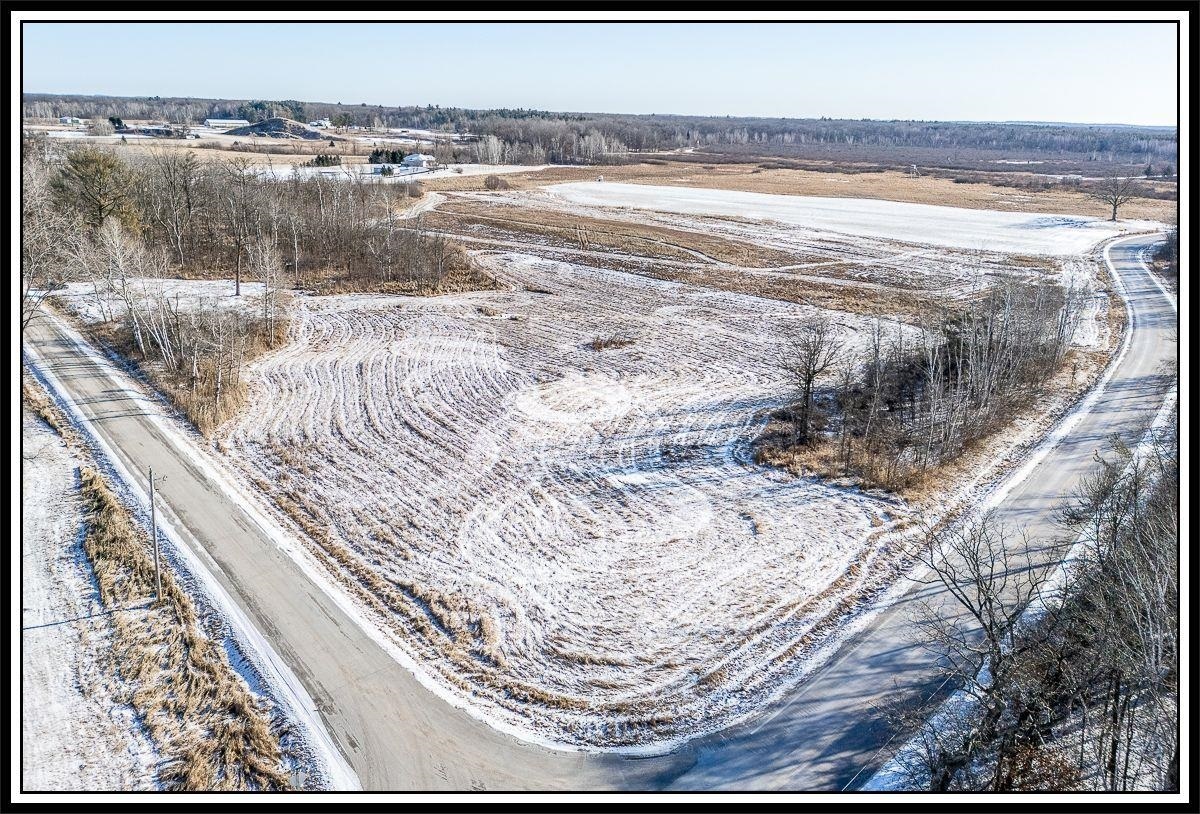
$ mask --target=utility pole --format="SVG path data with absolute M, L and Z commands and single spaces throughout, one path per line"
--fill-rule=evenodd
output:
M 161 598 L 161 586 L 160 559 L 156 518 L 154 476 L 153 469 L 149 467 L 149 482 L 151 523 L 154 555 L 155 587 L 155 603 L 159 602 Z

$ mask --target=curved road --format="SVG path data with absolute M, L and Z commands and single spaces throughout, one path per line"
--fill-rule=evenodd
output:
M 708 789 L 837 790 L 862 784 L 886 756 L 893 735 L 875 708 L 900 692 L 929 694 L 937 680 L 926 653 L 907 638 L 907 609 L 924 591 L 913 590 L 779 705 L 750 722 L 697 741 L 671 755 L 644 759 L 549 750 L 500 733 L 433 695 L 366 633 L 280 547 L 288 545 L 266 530 L 178 450 L 179 436 L 150 417 L 134 383 L 110 364 L 85 355 L 53 317 L 42 316 L 25 332 L 25 345 L 33 364 L 50 372 L 130 472 L 144 473 L 149 465 L 166 477 L 158 493 L 175 517 L 180 534 L 269 641 L 316 702 L 327 729 L 366 790 L 603 789 Z M 1092 466 L 1092 456 L 1115 431 L 1134 440 L 1162 402 L 1163 378 L 1157 372 L 1161 361 L 1176 358 L 1174 305 L 1139 262 L 1139 253 L 1157 237 L 1140 236 L 1115 243 L 1111 252 L 1114 269 L 1126 286 L 1134 318 L 1129 350 L 1091 411 L 1001 505 L 1003 517 L 1026 526 L 1034 538 L 1062 534 L 1052 521 L 1054 507 Z

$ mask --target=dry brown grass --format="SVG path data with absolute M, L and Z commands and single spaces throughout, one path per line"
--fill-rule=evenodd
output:
M 656 267 L 648 269 L 638 269 L 638 272 L 654 278 L 783 301 L 803 304 L 825 309 L 872 316 L 884 315 L 905 320 L 915 320 L 930 310 L 931 294 L 917 290 L 866 285 L 847 285 L 834 281 L 824 282 L 808 276 L 790 275 L 731 274 L 726 270 L 692 269 Z M 837 275 L 838 267 L 824 267 L 821 271 L 831 276 Z
M 755 450 L 755 461 L 761 465 L 769 465 L 781 468 L 796 476 L 814 476 L 826 478 L 836 478 L 851 474 L 844 471 L 839 458 L 837 445 L 832 439 L 820 438 L 807 445 L 795 445 L 788 442 L 793 429 L 789 422 L 773 420 L 758 440 Z
M 239 375 L 231 377 L 228 368 L 224 370 L 218 395 L 217 359 L 211 356 L 200 357 L 197 379 L 193 381 L 190 374 L 165 371 L 160 366 L 148 362 L 139 353 L 130 327 L 120 322 L 96 324 L 76 324 L 92 339 L 111 348 L 124 358 L 132 361 L 155 388 L 165 396 L 204 436 L 209 437 L 223 422 L 236 415 L 245 405 L 248 394 L 246 385 Z M 268 334 L 263 324 L 251 323 L 243 349 L 242 365 L 283 344 L 287 334 L 287 317 L 277 319 L 273 336 Z
M 936 482 L 937 469 L 909 469 L 893 472 L 881 461 L 856 446 L 853 450 L 850 469 L 846 468 L 841 452 L 838 439 L 830 436 L 816 436 L 808 444 L 798 445 L 792 442 L 794 431 L 791 423 L 783 419 L 773 419 L 755 442 L 755 462 L 780 468 L 798 477 L 815 477 L 828 480 L 847 479 L 865 489 L 884 488 L 911 500 L 915 491 Z
M 581 216 L 543 208 L 498 208 L 486 202 L 450 200 L 425 215 L 428 225 L 459 232 L 480 225 L 501 239 L 528 240 L 533 237 L 539 242 L 579 250 L 623 253 L 645 257 L 694 262 L 724 263 L 759 268 L 783 266 L 818 259 L 777 250 L 751 243 L 702 232 L 595 217 Z
M 51 400 L 44 390 L 23 367 L 21 384 L 23 401 L 28 408 L 66 441 L 68 445 L 77 448 L 79 444 L 78 434 Z
M 618 333 L 605 336 L 597 336 L 589 343 L 589 347 L 594 351 L 601 351 L 606 349 L 621 348 L 634 344 L 635 340 L 632 337 Z
M 162 594 L 158 603 L 153 601 L 155 580 L 149 535 L 141 529 L 94 469 L 85 466 L 80 469 L 80 494 L 87 515 L 83 547 L 113 629 L 113 649 L 108 658 L 112 671 L 119 672 L 132 689 L 124 701 L 133 707 L 162 759 L 159 768 L 159 781 L 172 790 L 283 790 L 291 785 L 282 764 L 282 751 L 269 716 L 229 663 L 223 648 L 204 634 L 193 604 L 169 570 L 162 571 Z M 62 436 L 75 451 L 87 455 L 75 429 L 43 389 L 27 376 L 21 386 L 26 405 Z
M 779 194 L 867 198 L 960 207 L 1109 217 L 1104 205 L 1075 190 L 1057 188 L 1035 191 L 981 183 L 956 183 L 948 178 L 912 177 L 900 172 L 839 173 L 792 169 L 764 169 L 753 164 L 721 164 L 710 170 L 696 163 L 671 161 L 661 164 L 657 162 L 603 167 L 605 181 L 683 186 Z M 538 171 L 507 174 L 506 178 L 514 189 L 525 189 L 569 181 L 595 181 L 598 167 L 553 167 Z M 1172 221 L 1177 210 L 1173 201 L 1139 198 L 1126 205 L 1121 212 L 1122 218 Z M 432 190 L 484 190 L 482 177 L 471 176 L 430 180 Z M 1010 177 L 1031 175 L 1027 173 L 1005 173 Z
M 470 259 L 465 250 L 456 243 L 442 279 L 435 281 L 417 279 L 384 281 L 362 274 L 349 275 L 331 272 L 315 275 L 320 279 L 313 287 L 313 293 L 320 295 L 371 292 L 395 295 L 418 296 L 432 296 L 479 291 L 495 290 L 502 287 L 496 278 Z
M 676 282 L 858 314 L 914 319 L 925 313 L 942 292 L 931 288 L 922 289 L 908 281 L 873 284 L 854 280 L 855 264 L 816 254 L 794 254 L 701 232 L 662 226 L 579 216 L 542 208 L 516 209 L 483 201 L 449 200 L 423 216 L 430 227 L 471 239 L 476 248 L 494 242 L 495 249 L 508 252 L 516 242 L 535 252 L 562 250 L 576 263 Z M 1013 265 L 1050 272 L 1056 269 L 1044 258 L 1017 257 Z M 818 274 L 776 269 L 783 265 L 822 262 Z M 658 259 L 676 261 L 670 264 L 653 263 Z
M 466 597 L 442 591 L 404 579 L 390 579 L 380 574 L 355 553 L 334 539 L 321 508 L 298 492 L 282 484 L 268 493 L 287 517 L 293 521 L 313 544 L 311 550 L 383 620 L 411 640 L 434 648 L 452 662 L 459 672 L 442 672 L 446 680 L 466 691 L 478 690 L 461 675 L 469 674 L 498 692 L 502 701 L 518 709 L 523 704 L 539 704 L 550 708 L 579 710 L 592 708 L 587 699 L 544 690 L 505 673 L 506 664 L 494 622 L 483 609 L 477 607 Z
M 153 603 L 155 579 L 149 540 L 94 469 L 81 470 L 81 494 L 88 517 L 84 549 L 93 569 L 102 601 L 111 612 L 114 633 L 113 664 L 134 689 L 127 700 L 137 712 L 162 757 L 158 777 L 171 790 L 282 790 L 291 785 L 282 765 L 282 753 L 268 714 L 230 665 L 222 648 L 203 633 L 193 604 L 169 570 L 162 570 L 162 596 Z

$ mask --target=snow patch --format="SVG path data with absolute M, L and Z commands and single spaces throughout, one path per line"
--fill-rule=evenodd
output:
M 808 197 L 686 187 L 673 187 L 599 182 L 554 184 L 544 189 L 570 203 L 599 207 L 627 207 L 673 213 L 721 216 L 774 221 L 848 234 L 939 246 L 1021 254 L 1062 256 L 1083 254 L 1102 241 L 1128 232 L 1153 230 L 1161 225 L 1146 221 L 1123 221 L 1116 223 L 1088 217 L 970 209 L 868 199 Z

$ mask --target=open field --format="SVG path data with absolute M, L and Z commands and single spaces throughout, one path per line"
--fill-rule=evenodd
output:
M 1159 225 L 1149 222 L 1123 221 L 1119 224 L 1091 218 L 1062 215 L 1041 216 L 887 201 L 799 196 L 783 196 L 727 190 L 718 191 L 644 185 L 593 182 L 553 185 L 546 190 L 569 203 L 590 207 L 627 208 L 688 215 L 705 215 L 754 221 L 769 221 L 850 235 L 983 251 L 1060 256 L 1081 254 L 1103 240 L 1131 231 L 1151 231 Z
M 794 169 L 765 169 L 752 164 L 703 164 L 673 161 L 666 157 L 655 162 L 597 167 L 551 167 L 536 173 L 511 175 L 506 178 L 517 190 L 559 183 L 593 181 L 601 175 L 607 181 L 805 196 L 874 199 L 956 207 L 1033 213 L 1064 214 L 1104 218 L 1109 215 L 1104 205 L 1073 189 L 1057 188 L 1035 191 L 983 183 L 956 183 L 950 179 L 929 176 L 913 177 L 901 172 L 838 172 L 835 164 L 828 172 Z M 1177 216 L 1174 201 L 1138 197 L 1120 210 L 1123 218 L 1169 222 Z M 438 190 L 483 191 L 482 179 L 450 178 L 433 185 Z M 1007 175 L 1033 177 L 1021 172 Z
M 1180 245 L 1191 186 L 1182 90 L 1190 88 L 1190 14 L 1166 8 L 1138 20 L 1081 11 L 1021 20 L 926 12 L 889 19 L 803 14 L 784 27 L 746 11 L 715 25 L 700 15 L 576 22 L 503 9 L 465 27 L 409 11 L 375 14 L 230 18 L 197 15 L 20 13 L 14 159 L 19 165 L 20 401 L 20 545 L 9 555 L 18 679 L 11 705 L 15 803 L 91 792 L 266 796 L 324 792 L 347 802 L 413 795 L 868 795 L 1153 794 L 1152 804 L 1191 798 L 1180 614 L 1179 451 L 1188 439 L 1180 392 Z
M 901 323 L 932 301 L 968 300 L 1002 274 L 1071 283 L 1093 291 L 1094 306 L 1077 331 L 1077 345 L 1101 352 L 1112 343 L 1107 301 L 1092 260 L 1067 254 L 1110 232 L 1106 225 L 1076 219 L 1046 224 L 1019 214 L 889 203 L 892 223 L 881 234 L 877 201 L 839 201 L 834 231 L 803 197 L 753 195 L 761 209 L 746 209 L 741 193 L 604 183 L 521 191 L 443 193 L 424 224 L 468 239 L 482 268 L 497 279 L 498 290 L 429 297 L 296 294 L 287 343 L 247 367 L 247 409 L 218 428 L 214 440 L 225 461 L 253 485 L 431 685 L 489 719 L 545 742 L 582 748 L 661 749 L 753 715 L 805 676 L 855 619 L 910 563 L 888 538 L 915 518 L 905 501 L 845 484 L 792 475 L 754 463 L 752 446 L 772 411 L 790 402 L 794 384 L 784 365 L 787 337 L 806 315 L 831 313 L 848 350 L 861 349 L 875 317 Z M 212 281 L 159 282 L 180 307 L 230 301 L 228 285 Z M 60 299 L 91 322 L 104 316 L 93 291 L 72 285 Z M 986 250 L 944 225 L 1002 235 L 1006 251 Z M 1088 382 L 1098 366 L 1089 362 L 1076 384 Z M 253 307 L 257 291 L 249 287 L 241 307 Z
M 220 434 L 228 460 L 261 486 L 439 682 L 472 697 L 484 710 L 556 742 L 616 747 L 688 737 L 746 714 L 804 671 L 802 653 L 836 635 L 836 622 L 884 577 L 890 556 L 879 537 L 905 514 L 896 501 L 822 483 L 774 475 L 747 460 L 748 443 L 785 386 L 776 363 L 780 335 L 806 308 L 517 255 L 498 255 L 488 262 L 514 290 L 424 299 L 351 296 L 301 300 L 288 346 L 257 365 L 253 407 Z M 846 315 L 839 321 L 850 342 L 861 332 L 863 320 Z M 620 334 L 632 342 L 594 351 L 593 339 Z
M 662 279 L 861 314 L 916 320 L 926 310 L 974 296 L 1002 276 L 1049 280 L 1082 289 L 1095 289 L 1096 263 L 1075 255 L 1055 257 L 1043 252 L 1061 251 L 1063 245 L 1083 246 L 1087 233 L 1098 237 L 1137 225 L 1104 223 L 1075 218 L 1046 219 L 1012 213 L 915 206 L 876 201 L 824 201 L 840 231 L 817 227 L 823 214 L 807 199 L 790 196 L 749 195 L 752 202 L 766 209 L 739 208 L 746 193 L 646 186 L 648 205 L 667 198 L 675 212 L 625 206 L 600 206 L 594 200 L 570 201 L 559 191 L 581 189 L 576 185 L 493 193 L 452 192 L 423 216 L 427 227 L 445 230 L 467 246 L 523 251 Z M 581 187 L 640 198 L 641 186 L 605 183 Z M 760 217 L 777 210 L 792 223 Z M 878 210 L 885 209 L 892 223 L 882 228 Z M 995 246 L 981 247 L 988 239 L 975 237 L 990 230 Z M 744 216 L 696 213 L 746 211 Z M 1013 246 L 1040 253 L 1012 253 Z M 879 235 L 906 235 L 907 241 Z M 957 232 L 945 224 L 959 222 Z

